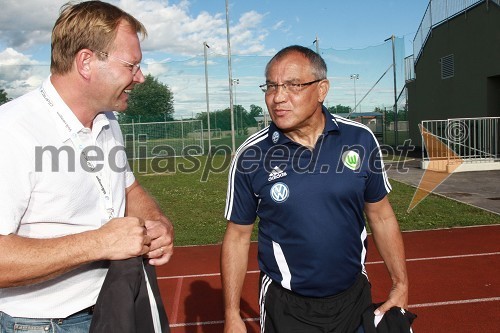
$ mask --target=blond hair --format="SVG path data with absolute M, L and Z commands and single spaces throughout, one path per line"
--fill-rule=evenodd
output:
M 108 52 L 116 36 L 118 27 L 122 22 L 126 22 L 129 26 L 143 38 L 147 37 L 147 31 L 143 24 L 136 19 L 131 15 L 111 4 L 99 1 L 88 1 L 75 4 L 68 3 L 62 6 L 59 18 L 57 20 L 52 31 L 51 54 L 51 74 L 63 74 L 68 73 L 71 69 L 75 55 L 82 49 L 98 50 Z

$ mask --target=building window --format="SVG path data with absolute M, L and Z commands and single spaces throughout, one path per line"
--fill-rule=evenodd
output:
M 453 54 L 445 56 L 440 59 L 441 65 L 441 77 L 442 79 L 446 79 L 454 77 L 454 56 Z

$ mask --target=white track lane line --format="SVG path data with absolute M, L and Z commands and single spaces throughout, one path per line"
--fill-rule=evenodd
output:
M 490 298 L 475 299 L 465 300 L 450 301 L 442 302 L 428 303 L 409 305 L 408 308 L 415 308 L 432 307 L 453 305 L 462 304 L 478 303 L 487 302 L 491 302 L 500 301 L 500 297 L 494 297 Z M 200 322 L 182 323 L 170 324 L 170 328 L 193 326 L 216 325 L 224 324 L 223 319 L 218 321 L 208 321 Z M 242 320 L 249 322 L 258 322 L 260 318 L 245 318 Z
M 485 256 L 493 256 L 500 255 L 500 252 L 491 252 L 489 253 L 466 254 L 460 255 L 444 256 L 434 257 L 418 258 L 406 259 L 407 262 L 421 261 L 440 260 L 452 259 L 461 258 L 478 257 Z M 158 276 L 157 279 L 160 280 L 170 279 L 193 278 L 218 276 L 220 276 L 220 273 L 209 273 L 205 274 L 199 274 L 176 276 Z M 364 263 L 367 265 L 383 264 L 383 261 L 373 261 Z M 247 274 L 251 274 L 260 273 L 259 269 L 254 271 L 247 271 Z

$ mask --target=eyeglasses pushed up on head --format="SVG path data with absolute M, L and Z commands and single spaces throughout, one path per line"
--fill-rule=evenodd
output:
M 318 79 L 316 80 L 304 83 L 285 83 L 281 84 L 271 83 L 267 83 L 259 86 L 264 93 L 268 94 L 272 94 L 277 92 L 279 87 L 283 87 L 284 92 L 288 92 L 296 94 L 303 90 L 304 87 L 311 85 L 318 82 L 322 81 L 324 79 Z
M 102 55 L 108 58 L 114 59 L 127 65 L 127 66 L 130 70 L 133 76 L 135 76 L 140 69 L 140 63 L 138 64 L 134 64 L 127 61 L 111 55 L 106 52 L 95 50 L 93 51 L 99 53 Z

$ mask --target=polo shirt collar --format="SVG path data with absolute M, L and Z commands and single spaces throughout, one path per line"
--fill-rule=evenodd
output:
M 270 137 L 269 135 L 269 140 L 271 140 L 272 144 L 279 145 L 285 144 L 293 141 L 287 137 L 272 121 L 269 127 Z M 327 134 L 333 131 L 340 131 L 338 124 L 334 116 L 329 112 L 325 106 L 323 106 L 322 111 L 325 116 L 326 121 L 324 131 L 323 129 L 323 134 Z
M 61 138 L 62 142 L 64 142 L 70 139 L 72 133 L 77 133 L 84 129 L 83 125 L 67 105 L 62 99 L 50 80 L 50 75 L 42 84 L 41 90 L 43 98 L 45 99 L 44 103 L 47 103 L 49 111 L 55 122 L 57 130 Z M 97 134 L 93 135 L 97 137 L 100 132 L 104 127 L 109 125 L 109 118 L 104 114 L 98 114 L 93 121 L 92 132 Z M 46 96 L 43 96 L 44 92 Z
M 92 130 L 94 138 L 98 138 L 97 137 L 103 128 L 110 125 L 110 123 L 109 119 L 107 115 L 109 113 L 100 113 L 94 118 L 93 123 Z
M 336 116 L 335 116 L 329 112 L 327 108 L 324 105 L 323 107 L 323 112 L 325 115 L 326 121 L 325 125 L 324 134 L 326 134 L 333 131 L 337 131 L 340 132 L 340 129 L 338 124 L 336 120 Z

